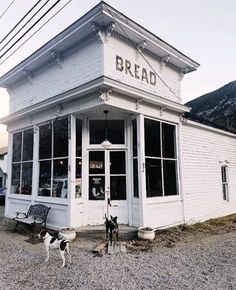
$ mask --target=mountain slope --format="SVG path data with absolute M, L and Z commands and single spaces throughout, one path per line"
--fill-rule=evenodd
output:
M 198 116 L 214 122 L 231 130 L 236 130 L 236 81 L 233 81 L 222 87 L 212 92 L 208 93 L 193 100 L 185 104 L 192 108 L 191 113 L 195 114 Z

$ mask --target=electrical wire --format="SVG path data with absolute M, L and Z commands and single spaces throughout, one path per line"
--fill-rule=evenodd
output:
M 73 0 L 70 0 L 64 5 L 55 13 L 42 25 L 29 37 L 18 47 L 9 55 L 1 62 L 0 61 L 0 65 L 2 65 L 4 63 L 14 54 L 26 43 L 39 31 L 51 20 L 62 10 Z
M 135 49 L 144 60 L 149 66 L 154 73 L 160 80 L 170 91 L 177 99 L 181 100 L 179 96 L 177 96 L 177 95 L 169 86 L 156 71 L 146 58 L 138 48 L 134 45 L 132 41 L 131 42 L 131 43 Z M 107 11 L 112 17 L 115 22 L 116 23 L 117 23 L 124 33 L 129 40 L 131 40 L 128 34 L 119 22 L 117 22 L 117 21 L 109 9 L 108 9 L 105 4 L 104 6 Z
M 37 10 L 25 24 L 16 32 L 0 50 L 0 52 L 16 37 L 25 27 L 38 13 L 42 10 L 49 1 L 50 0 L 48 0 Z M 42 0 L 38 1 L 40 2 Z M 7 37 L 6 35 L 5 39 Z
M 16 0 L 13 0 L 5 10 L 1 15 L 0 18 L 1 19 L 12 5 L 15 1 Z
M 0 59 L 15 46 L 29 31 L 44 18 L 46 15 L 47 14 L 62 0 L 57 0 L 41 17 L 28 29 L 22 34 L 24 35 L 22 35 L 7 49 L 0 57 Z
M 2 43 L 14 30 L 29 14 L 42 0 L 40 0 L 26 13 L 20 20 L 7 34 L 0 42 L 1 45 Z

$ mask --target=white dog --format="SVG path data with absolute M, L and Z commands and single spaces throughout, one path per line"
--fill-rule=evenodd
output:
M 43 239 L 47 255 L 45 261 L 46 263 L 49 259 L 49 250 L 52 249 L 59 249 L 61 257 L 62 257 L 63 263 L 61 267 L 63 268 L 65 265 L 65 252 L 67 252 L 67 253 L 71 262 L 71 257 L 69 251 L 69 241 L 52 237 L 46 230 L 42 230 L 38 235 L 38 237 Z

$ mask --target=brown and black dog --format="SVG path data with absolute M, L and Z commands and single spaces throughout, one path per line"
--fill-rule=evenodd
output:
M 107 240 L 110 239 L 110 244 L 112 245 L 113 238 L 113 234 L 116 234 L 116 238 L 118 242 L 119 229 L 117 221 L 117 216 L 115 217 L 110 216 L 110 218 L 109 220 L 105 214 L 105 222 L 106 232 L 106 236 Z

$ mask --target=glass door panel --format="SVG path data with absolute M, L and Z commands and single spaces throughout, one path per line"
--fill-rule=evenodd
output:
M 105 200 L 105 156 L 104 151 L 90 151 L 89 154 L 89 200 Z
M 111 200 L 126 200 L 126 160 L 125 156 L 126 152 L 124 151 L 111 151 L 110 154 L 110 192 Z

